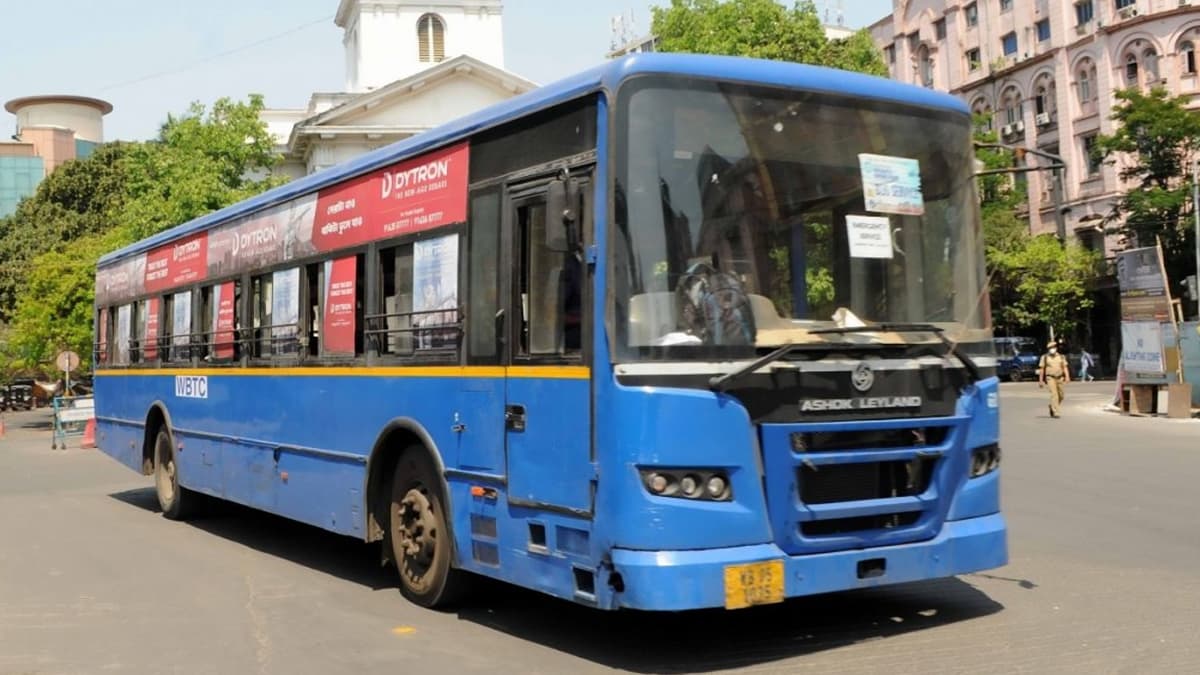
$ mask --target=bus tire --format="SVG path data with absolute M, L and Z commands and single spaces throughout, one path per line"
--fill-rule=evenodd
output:
M 164 428 L 160 428 L 155 441 L 154 454 L 154 471 L 156 492 L 159 504 L 164 516 L 172 520 L 184 520 L 192 514 L 199 495 L 179 485 L 176 457 L 176 450 L 169 432 Z
M 407 599 L 423 607 L 432 608 L 450 604 L 460 597 L 465 585 L 465 573 L 453 567 L 453 545 L 445 499 L 434 467 L 423 447 L 411 446 L 402 453 L 393 473 L 388 522 L 392 556 L 400 576 L 400 590 Z

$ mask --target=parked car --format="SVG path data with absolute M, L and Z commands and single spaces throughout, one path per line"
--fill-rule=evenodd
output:
M 34 408 L 35 403 L 32 382 L 26 382 L 22 380 L 18 380 L 4 387 L 3 401 L 5 409 L 14 410 L 30 410 Z
M 1027 337 L 1001 337 L 992 339 L 998 360 L 997 374 L 1000 379 L 1014 382 L 1036 379 L 1040 355 L 1036 339 Z

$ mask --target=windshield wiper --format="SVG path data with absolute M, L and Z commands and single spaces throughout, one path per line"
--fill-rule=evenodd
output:
M 977 365 L 970 356 L 963 351 L 957 344 L 946 337 L 943 328 L 932 324 L 912 323 L 881 323 L 867 326 L 839 327 L 823 328 L 809 330 L 809 334 L 837 334 L 891 332 L 902 333 L 927 332 L 934 333 L 951 354 L 961 362 L 974 382 L 982 379 Z
M 722 375 L 709 378 L 709 389 L 720 393 L 726 390 L 729 384 L 747 374 L 755 371 L 767 364 L 783 357 L 796 347 L 794 343 L 788 342 L 766 355 L 741 368 Z

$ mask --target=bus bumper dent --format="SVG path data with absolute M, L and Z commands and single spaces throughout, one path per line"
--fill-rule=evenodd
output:
M 653 611 L 677 611 L 725 606 L 725 566 L 780 559 L 784 564 L 784 594 L 786 598 L 946 577 L 999 567 L 1007 563 L 1006 523 L 1001 513 L 981 517 L 945 522 L 939 534 L 933 539 L 900 545 L 788 557 L 775 543 L 727 548 L 677 551 L 639 551 L 616 549 L 612 551 L 612 564 L 623 580 L 625 586 L 614 604 L 624 608 Z M 871 574 L 863 575 L 864 564 L 868 564 Z

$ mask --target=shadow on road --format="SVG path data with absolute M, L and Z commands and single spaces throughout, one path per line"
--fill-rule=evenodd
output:
M 516 588 L 489 583 L 487 591 L 472 606 L 458 610 L 460 618 L 612 668 L 645 673 L 678 673 L 751 667 L 876 639 L 902 640 L 905 635 L 996 613 L 1004 607 L 962 580 L 953 578 L 791 600 L 783 604 L 741 611 L 707 610 L 673 614 L 661 614 L 625 611 L 612 613 L 589 609 Z
M 671 614 L 599 611 L 498 582 L 480 579 L 473 595 L 455 610 L 460 619 L 607 666 L 643 673 L 677 673 L 754 666 L 877 639 L 903 639 L 905 635 L 996 613 L 1004 608 L 961 579 L 953 578 L 791 600 L 784 604 L 734 612 L 711 610 Z M 379 545 L 370 545 L 316 528 L 227 502 L 212 500 L 204 515 L 188 522 L 195 528 L 248 547 L 375 590 L 396 588 L 395 569 L 378 565 Z M 110 494 L 111 498 L 153 513 L 160 511 L 153 488 L 144 488 Z M 404 602 L 397 591 L 396 602 Z
M 366 543 L 284 518 L 222 500 L 204 498 L 201 513 L 186 524 L 208 533 L 259 551 L 375 590 L 397 587 L 394 569 L 380 565 L 379 545 Z M 154 488 L 142 488 L 110 494 L 111 498 L 157 514 L 160 510 Z

